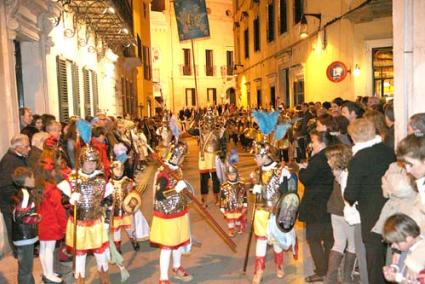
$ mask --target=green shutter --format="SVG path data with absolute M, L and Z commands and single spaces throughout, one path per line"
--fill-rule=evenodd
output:
M 81 116 L 80 105 L 81 99 L 79 85 L 79 71 L 78 66 L 76 63 L 72 63 L 72 78 L 73 98 L 73 111 L 74 115 Z
M 95 71 L 92 70 L 91 73 L 92 91 L 93 98 L 93 102 L 95 114 L 99 111 L 100 108 L 99 107 L 98 88 L 97 75 Z
M 93 115 L 92 111 L 91 102 L 90 85 L 90 81 L 89 70 L 85 68 L 83 68 L 83 73 L 84 93 L 84 104 L 85 116 L 91 116 Z
M 57 56 L 56 58 L 57 66 L 57 74 L 58 94 L 59 116 L 60 121 L 66 122 L 69 118 L 69 108 L 68 95 L 67 78 L 66 61 Z

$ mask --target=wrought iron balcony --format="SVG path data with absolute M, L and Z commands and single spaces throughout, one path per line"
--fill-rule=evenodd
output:
M 131 1 L 125 0 L 63 0 L 62 4 L 64 12 L 72 12 L 74 15 L 74 25 L 79 24 L 86 24 L 90 30 L 96 33 L 96 37 L 102 39 L 109 47 L 113 48 L 125 46 L 126 47 L 135 46 L 136 42 L 133 36 L 133 25 Z

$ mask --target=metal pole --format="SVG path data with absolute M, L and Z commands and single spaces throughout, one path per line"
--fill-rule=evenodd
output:
M 173 37 L 173 33 L 172 18 L 172 14 L 171 10 L 173 5 L 172 5 L 174 1 L 170 1 L 169 12 L 169 16 L 170 36 L 171 56 L 171 86 L 172 104 L 172 108 L 173 114 L 175 111 L 175 96 L 174 69 L 174 56 Z
M 196 103 L 196 107 L 200 106 L 199 105 L 198 95 L 197 78 L 196 72 L 195 57 L 194 53 L 195 53 L 194 47 L 194 43 L 193 39 L 191 39 L 192 53 L 193 68 L 194 72 L 195 87 Z

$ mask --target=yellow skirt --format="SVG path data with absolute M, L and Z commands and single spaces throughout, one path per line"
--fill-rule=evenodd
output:
M 187 209 L 183 211 L 172 215 L 165 215 L 158 212 L 154 211 L 151 228 L 150 237 L 150 241 L 152 245 L 158 246 L 161 248 L 177 249 L 181 246 L 184 246 L 188 244 L 190 240 L 190 233 L 188 212 Z
M 105 230 L 103 221 L 100 219 L 90 221 L 77 221 L 76 248 L 77 254 L 84 254 L 88 252 L 98 253 L 102 253 L 108 246 L 108 236 L 106 230 Z M 67 222 L 66 235 L 66 245 L 69 250 L 73 250 L 74 223 L 72 217 L 70 217 Z
M 267 225 L 269 218 L 270 214 L 271 213 L 266 210 L 261 209 L 257 209 L 255 213 L 254 226 L 254 232 L 256 236 L 256 237 L 263 238 L 267 238 Z
M 123 216 L 117 216 L 113 217 L 113 221 L 112 223 L 111 230 L 118 230 L 122 228 L 126 228 L 131 227 L 132 223 L 132 216 L 130 215 L 125 215 Z
M 198 166 L 199 164 L 199 169 L 201 173 L 214 172 L 216 167 L 215 164 L 216 154 L 214 153 L 205 152 L 204 154 L 204 158 L 202 161 L 201 156 L 201 152 L 199 155 L 199 161 Z

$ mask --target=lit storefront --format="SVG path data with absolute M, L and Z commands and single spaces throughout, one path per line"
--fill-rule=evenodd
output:
M 236 1 L 235 24 L 236 64 L 242 66 L 236 70 L 238 75 L 237 90 L 241 105 L 249 107 L 275 107 L 282 102 L 290 107 L 303 102 L 331 100 L 336 97 L 355 100 L 357 96 L 369 96 L 374 95 L 388 99 L 393 97 L 394 89 L 392 54 L 392 10 L 391 1 L 355 1 L 350 5 L 343 1 L 276 0 L 265 2 L 252 2 Z M 337 76 L 335 80 L 326 72 L 335 63 L 340 63 L 334 71 Z M 339 72 L 344 75 L 339 77 Z

